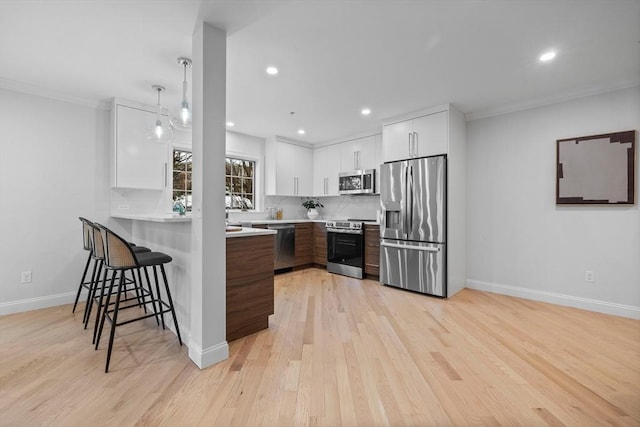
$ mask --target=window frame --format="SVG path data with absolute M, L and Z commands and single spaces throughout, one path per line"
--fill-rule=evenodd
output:
M 192 187 L 190 191 L 185 188 L 184 190 L 175 190 L 174 173 L 181 171 L 174 169 L 174 159 L 175 151 L 185 152 L 193 155 L 193 151 L 191 147 L 176 145 L 174 144 L 171 148 L 170 152 L 171 166 L 171 186 L 169 189 L 169 197 L 171 205 L 173 207 L 174 200 L 173 196 L 175 191 L 183 191 L 185 195 L 185 200 L 187 200 L 187 195 L 191 193 L 191 203 L 190 207 L 186 202 L 185 207 L 187 212 L 192 212 L 193 204 L 193 159 L 191 163 L 192 165 L 191 171 L 187 173 L 191 174 Z
M 226 208 L 230 211 L 235 212 L 253 212 L 258 210 L 259 202 L 259 193 L 258 189 L 259 177 L 259 170 L 260 164 L 259 159 L 253 156 L 243 153 L 228 151 L 225 154 L 225 165 L 228 158 L 229 159 L 244 161 L 248 161 L 253 163 L 253 175 L 252 179 L 253 183 L 253 206 L 251 209 L 231 208 Z M 227 175 L 225 169 L 225 186 L 226 184 L 226 179 Z M 225 202 L 225 208 L 226 206 L 226 200 Z

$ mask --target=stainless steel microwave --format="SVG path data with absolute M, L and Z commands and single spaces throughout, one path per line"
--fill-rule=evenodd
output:
M 339 194 L 375 194 L 376 169 L 368 169 L 366 170 L 359 170 L 348 172 L 339 173 Z

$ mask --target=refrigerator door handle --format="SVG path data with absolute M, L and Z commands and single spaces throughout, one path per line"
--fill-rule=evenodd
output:
M 408 227 L 408 205 L 409 207 L 408 200 L 408 171 L 409 166 L 407 165 L 404 171 L 404 182 L 402 186 L 405 193 L 403 199 L 404 202 L 402 223 L 403 232 L 403 236 L 407 236 L 409 232 Z
M 413 231 L 413 190 L 414 192 L 413 185 L 413 165 L 409 165 L 409 178 L 407 182 L 407 211 L 408 227 L 408 231 L 411 232 Z
M 405 249 L 422 251 L 429 252 L 438 252 L 440 251 L 440 247 L 436 247 L 414 246 L 405 245 L 389 243 L 383 241 L 380 245 L 384 247 L 394 248 L 399 249 Z

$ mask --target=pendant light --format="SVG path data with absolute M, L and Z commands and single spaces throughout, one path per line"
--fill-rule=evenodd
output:
M 178 63 L 183 66 L 182 98 L 180 105 L 176 114 L 173 115 L 171 121 L 171 125 L 176 128 L 182 128 L 187 129 L 191 128 L 192 116 L 192 112 L 187 96 L 188 89 L 187 76 L 187 69 L 191 67 L 192 62 L 189 58 L 182 57 L 178 58 Z
M 157 142 L 169 142 L 172 137 L 172 131 L 167 118 L 162 116 L 162 107 L 160 98 L 162 92 L 166 91 L 165 87 L 157 85 L 153 85 L 152 87 L 157 93 L 157 104 L 155 121 L 147 139 Z

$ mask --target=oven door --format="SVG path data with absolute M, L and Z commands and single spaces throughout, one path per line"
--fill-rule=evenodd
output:
M 362 230 L 344 230 L 327 228 L 327 269 L 329 272 L 336 273 L 358 278 L 363 278 L 364 256 L 364 236 Z

